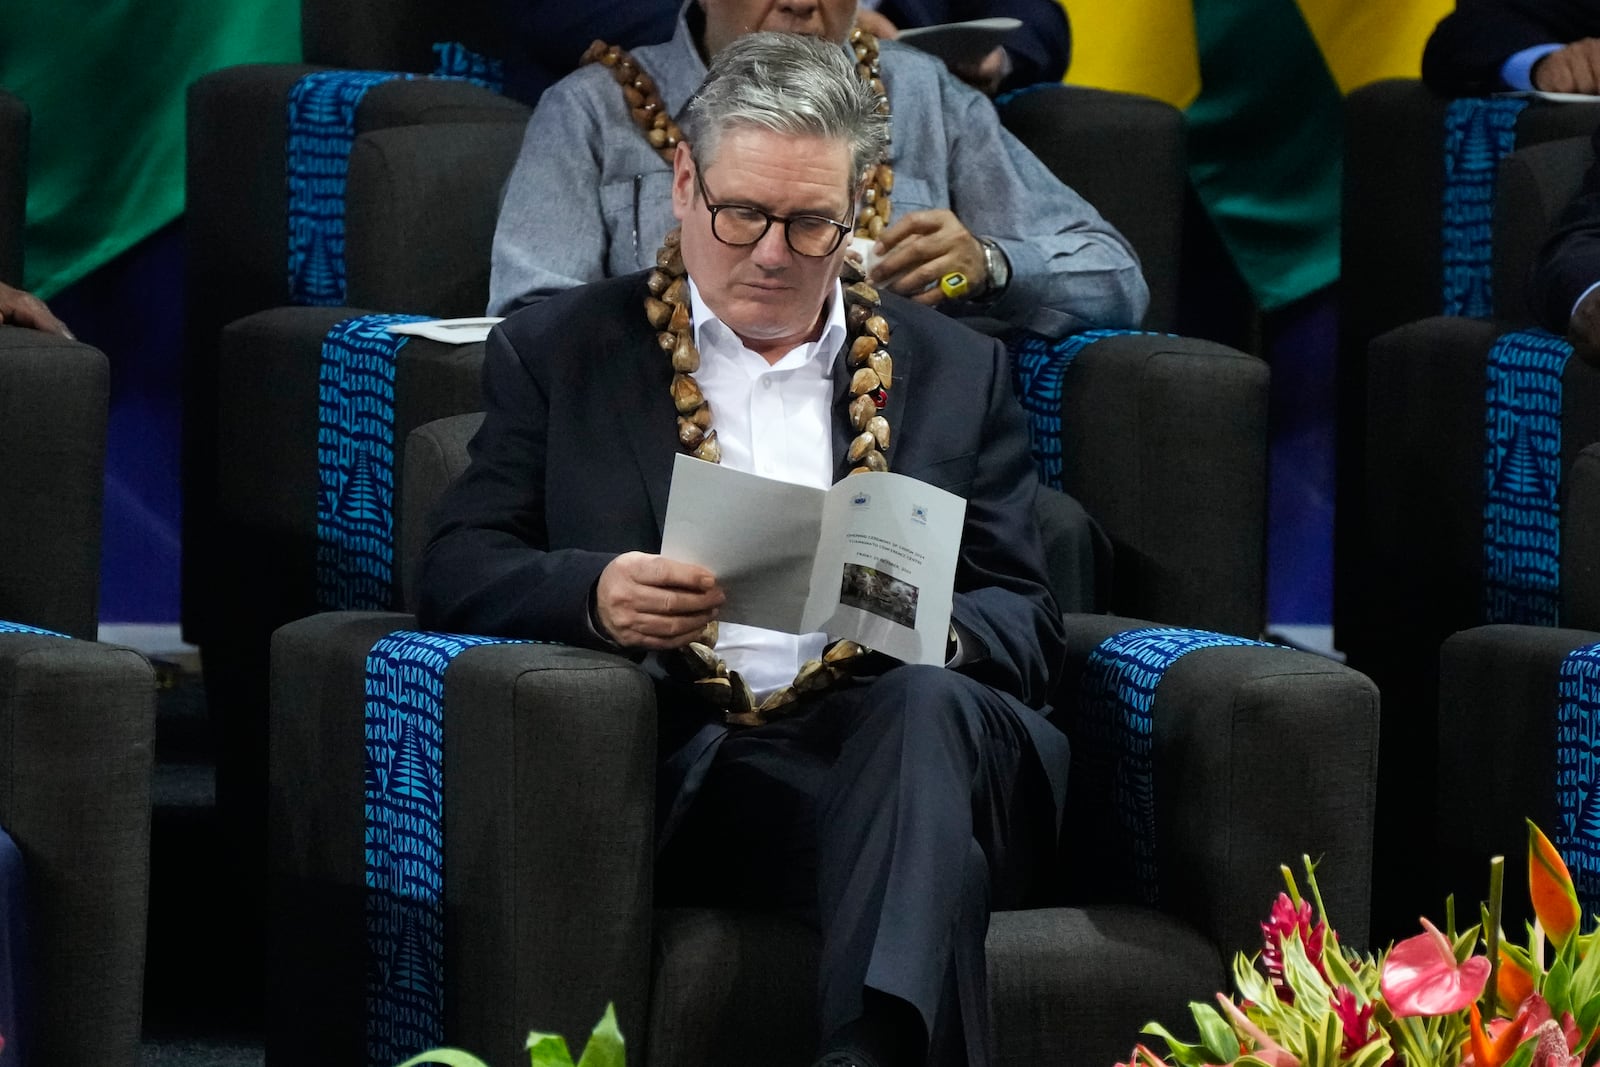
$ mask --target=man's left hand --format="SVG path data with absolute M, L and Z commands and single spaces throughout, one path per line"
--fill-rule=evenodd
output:
M 909 213 L 900 217 L 882 232 L 875 247 L 876 262 L 871 273 L 872 283 L 931 306 L 945 299 L 937 284 L 939 280 L 952 272 L 960 272 L 967 277 L 973 294 L 980 294 L 987 288 L 988 278 L 982 246 L 950 210 L 936 209 Z
M 975 62 L 963 64 L 950 64 L 951 71 L 960 79 L 987 96 L 995 96 L 1002 82 L 1013 72 L 1013 62 L 1003 46 L 998 46 Z

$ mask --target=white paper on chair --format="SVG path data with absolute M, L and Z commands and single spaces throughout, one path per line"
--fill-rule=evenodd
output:
M 900 30 L 895 40 L 936 56 L 948 64 L 959 65 L 975 63 L 1003 44 L 1006 37 L 1022 25 L 1020 20 L 1010 17 L 993 17 L 981 19 Z
M 472 317 L 474 318 L 440 319 L 390 325 L 385 332 L 422 337 L 448 344 L 469 344 L 485 340 L 493 326 L 504 320 L 500 317 Z

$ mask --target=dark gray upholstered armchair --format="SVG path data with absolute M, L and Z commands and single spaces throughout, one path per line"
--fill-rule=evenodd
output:
M 628 659 L 560 646 L 500 645 L 465 651 L 446 674 L 444 762 L 445 1039 L 498 1060 L 514 1057 L 529 1026 L 582 1035 L 612 999 L 635 1056 L 653 1067 L 804 1063 L 814 1041 L 815 938 L 803 925 L 776 915 L 651 907 L 655 727 L 651 683 Z M 1232 951 L 1255 947 L 1264 910 L 1278 889 L 1277 863 L 1319 855 L 1324 894 L 1349 943 L 1365 941 L 1378 694 L 1364 677 L 1326 659 L 1282 648 L 1254 646 L 1193 652 L 1174 665 L 1157 691 L 1154 734 L 1160 907 L 1141 907 L 1111 890 L 1096 830 L 1110 821 L 1109 797 L 1092 795 L 1076 775 L 1065 848 L 1075 878 L 1068 906 L 996 914 L 989 935 L 992 1007 L 1001 1064 L 1110 1063 L 1126 1054 L 1147 1018 L 1176 1016 L 1187 1002 L 1222 988 Z M 280 629 L 273 646 L 271 877 L 275 963 L 268 1062 L 287 1062 L 310 1041 L 333 1062 L 360 1056 L 366 959 L 363 941 L 363 664 L 376 638 L 414 623 L 404 614 L 331 613 Z M 460 416 L 421 427 L 406 445 L 403 552 L 413 558 L 423 538 L 421 513 L 466 463 L 465 443 L 480 417 Z M 1055 715 L 1073 733 L 1085 657 L 1104 638 L 1136 624 L 1111 616 L 1073 616 Z M 1128 468 L 1103 472 L 1125 499 L 1144 495 L 1140 478 Z M 1050 542 L 1052 493 L 1041 490 L 1040 524 Z
M 1374 379 L 1384 354 L 1371 343 L 1386 332 L 1441 314 L 1444 271 L 1442 240 L 1445 188 L 1444 127 L 1449 102 L 1415 79 L 1391 79 L 1353 90 L 1345 102 L 1346 150 L 1341 233 L 1342 274 L 1338 389 L 1338 468 L 1335 559 L 1335 644 L 1378 681 L 1390 705 L 1388 684 L 1365 658 L 1369 649 L 1380 653 L 1388 638 L 1382 609 L 1375 610 L 1368 597 L 1383 584 L 1368 553 L 1366 531 L 1377 519 L 1367 511 L 1367 474 L 1382 457 L 1368 458 L 1369 432 L 1382 433 L 1384 421 L 1367 407 L 1370 393 L 1385 386 Z M 1533 222 L 1528 213 L 1539 201 L 1529 199 L 1529 174 L 1503 164 L 1501 177 L 1512 179 L 1513 195 L 1502 189 L 1495 211 L 1493 294 L 1495 316 L 1525 322 L 1524 283 L 1530 239 L 1538 241 L 1546 215 Z M 1600 103 L 1559 104 L 1534 101 L 1516 119 L 1514 136 L 1517 149 L 1590 134 L 1600 120 Z M 1501 209 L 1508 204 L 1515 213 L 1508 220 Z
M 0 820 L 22 854 L 31 949 L 31 1018 L 21 1034 L 26 1062 L 38 1065 L 135 1067 L 138 1062 L 145 948 L 155 681 L 151 666 L 134 650 L 95 643 L 108 374 L 105 356 L 88 346 L 33 330 L 0 325 L 0 619 L 71 637 L 0 632 Z
M 1524 292 L 1532 257 L 1592 160 L 1588 136 L 1536 144 L 1512 153 L 1500 166 L 1494 240 L 1494 288 L 1498 315 L 1492 319 L 1431 317 L 1394 328 L 1376 337 L 1368 347 L 1365 439 L 1354 541 L 1362 571 L 1346 577 L 1347 614 L 1337 636 L 1352 665 L 1370 675 L 1385 695 L 1384 749 L 1413 755 L 1386 767 L 1379 802 L 1379 853 L 1392 850 L 1400 873 L 1390 897 L 1410 900 L 1401 913 L 1434 904 L 1463 877 L 1478 878 L 1482 859 L 1471 858 L 1464 871 L 1433 863 L 1428 850 L 1435 824 L 1434 795 L 1434 753 L 1449 719 L 1439 717 L 1439 647 L 1450 634 L 1491 620 L 1486 611 L 1485 505 L 1490 493 L 1485 472 L 1489 352 L 1502 334 L 1531 322 Z M 1582 449 L 1600 439 L 1600 367 L 1589 353 L 1569 359 L 1560 380 L 1558 480 L 1569 477 Z M 1561 539 L 1584 535 L 1570 510 L 1560 517 Z M 1437 764 L 1441 789 L 1451 772 L 1445 760 Z M 1563 567 L 1563 588 L 1573 577 Z
M 1493 625 L 1464 630 L 1445 640 L 1440 655 L 1438 826 L 1440 854 L 1456 889 L 1479 890 L 1486 857 L 1495 854 L 1517 856 L 1526 846 L 1525 818 L 1532 819 L 1553 837 L 1559 833 L 1557 706 L 1561 702 L 1561 664 L 1575 650 L 1600 644 L 1600 444 L 1583 448 L 1567 473 L 1564 506 L 1560 627 Z M 1581 789 L 1592 781 L 1562 788 Z

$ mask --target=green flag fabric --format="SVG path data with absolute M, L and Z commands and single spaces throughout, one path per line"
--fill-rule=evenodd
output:
M 207 72 L 238 63 L 299 61 L 299 4 L 274 0 L 21 0 L 0 37 L 0 83 L 27 103 L 32 112 L 25 269 L 26 286 L 47 299 L 180 216 L 184 201 L 184 110 L 187 85 Z

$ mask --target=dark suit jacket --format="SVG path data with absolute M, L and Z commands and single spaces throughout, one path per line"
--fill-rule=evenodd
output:
M 677 439 L 668 363 L 643 315 L 644 274 L 633 274 L 570 290 L 517 312 L 491 333 L 484 366 L 485 423 L 470 445 L 470 467 L 443 496 L 419 573 L 419 619 L 427 628 L 538 639 L 604 649 L 588 622 L 589 593 L 608 561 L 625 550 L 659 551 Z M 968 660 L 959 668 L 1030 707 L 1043 708 L 1063 651 L 1061 619 L 1049 593 L 1033 511 L 1036 488 L 1025 424 L 1013 396 L 1005 354 L 1001 345 L 912 302 L 885 293 L 883 311 L 893 327 L 894 381 L 885 413 L 894 433 L 889 456 L 892 470 L 938 485 L 968 500 L 952 610 Z M 700 706 L 662 706 L 663 767 L 684 774 L 721 731 Z M 846 474 L 848 434 L 841 403 L 833 437 L 839 478 Z M 834 374 L 836 397 L 844 397 L 850 375 L 840 351 Z M 668 782 L 664 797 L 676 797 L 676 783 Z
M 1505 61 L 1520 50 L 1542 44 L 1565 44 L 1585 37 L 1600 36 L 1600 5 L 1591 0 L 1458 0 L 1456 11 L 1440 21 L 1426 45 L 1422 62 L 1422 79 L 1435 90 L 1451 96 L 1482 95 L 1506 88 L 1499 75 Z
M 1600 162 L 1588 169 L 1578 193 L 1559 216 L 1556 228 L 1546 240 L 1535 259 L 1530 278 L 1529 304 L 1546 328 L 1560 335 L 1565 335 L 1574 303 L 1593 284 L 1600 281 Z M 1593 148 L 1600 160 L 1600 128 L 1592 137 Z
M 1043 82 L 1059 82 L 1065 75 L 1071 56 L 1071 35 L 1066 12 L 1057 0 L 884 0 L 877 9 L 899 28 L 911 28 L 990 17 L 1009 16 L 1021 20 L 1023 25 L 1009 35 L 1004 45 L 1013 58 L 1014 71 L 1000 87 L 1005 90 Z

